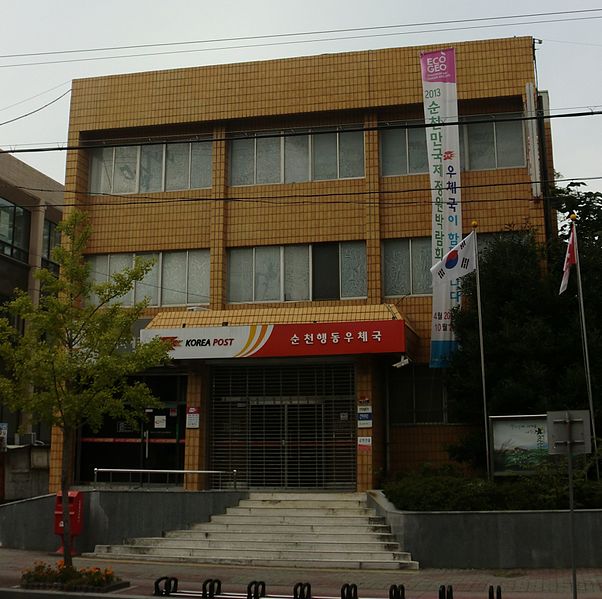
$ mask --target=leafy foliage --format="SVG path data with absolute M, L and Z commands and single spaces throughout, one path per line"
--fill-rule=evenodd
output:
M 417 511 L 465 511 L 567 509 L 569 502 L 565 460 L 555 460 L 538 467 L 534 475 L 491 481 L 466 475 L 460 471 L 449 466 L 439 469 L 425 468 L 421 471 L 405 475 L 385 486 L 384 491 L 389 500 L 400 510 Z M 602 503 L 602 483 L 598 481 L 588 481 L 585 475 L 586 468 L 584 466 L 575 473 L 575 508 L 598 509 Z
M 77 569 L 61 560 L 54 565 L 39 561 L 34 563 L 33 567 L 22 571 L 21 586 L 30 588 L 38 584 L 47 586 L 52 585 L 68 591 L 83 587 L 92 587 L 96 589 L 101 589 L 120 580 L 110 568 L 101 569 L 96 567 Z
M 60 266 L 60 277 L 44 269 L 38 272 L 42 290 L 39 305 L 35 305 L 26 292 L 17 292 L 16 299 L 8 305 L 9 312 L 25 324 L 23 335 L 5 319 L 0 320 L 0 356 L 4 364 L 4 373 L 0 378 L 0 400 L 12 409 L 18 409 L 30 414 L 34 420 L 51 424 L 63 430 L 77 428 L 85 424 L 96 430 L 106 415 L 134 421 L 146 406 L 153 405 L 156 401 L 146 386 L 132 379 L 133 375 L 167 360 L 167 345 L 159 339 L 132 347 L 132 327 L 146 306 L 144 302 L 126 308 L 119 301 L 152 266 L 139 261 L 133 268 L 114 274 L 108 282 L 96 285 L 90 278 L 89 265 L 82 254 L 91 233 L 81 213 L 75 212 L 60 226 L 68 244 L 55 249 L 54 259 Z

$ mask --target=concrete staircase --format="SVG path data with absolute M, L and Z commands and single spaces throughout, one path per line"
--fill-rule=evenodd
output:
M 228 508 L 226 514 L 213 516 L 211 522 L 195 525 L 190 530 L 170 531 L 162 537 L 130 539 L 126 545 L 97 545 L 94 553 L 87 555 L 101 558 L 251 565 L 303 568 L 386 569 L 418 569 L 418 563 L 411 560 L 410 554 L 402 551 L 382 518 L 376 517 L 374 510 L 366 508 L 366 496 L 362 493 L 304 493 L 262 492 L 250 494 L 249 499 L 241 501 L 237 507 Z

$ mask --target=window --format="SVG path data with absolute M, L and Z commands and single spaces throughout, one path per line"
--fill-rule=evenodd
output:
M 250 248 L 235 248 L 228 250 L 228 302 L 247 302 L 323 300 L 335 300 L 367 297 L 366 249 L 363 240 L 353 242 L 327 243 L 307 245 L 269 246 Z
M 141 301 L 147 298 L 151 306 L 207 304 L 209 300 L 209 284 L 210 280 L 209 259 L 209 249 L 154 253 L 143 253 L 137 254 L 127 253 L 95 255 L 86 257 L 90 267 L 90 277 L 96 283 L 108 282 L 108 276 L 133 266 L 134 256 L 154 263 L 143 279 L 135 284 L 134 290 L 118 301 L 127 304 Z M 93 298 L 94 303 L 98 303 L 98 298 Z
M 58 274 L 58 267 L 52 259 L 52 253 L 54 248 L 60 245 L 60 234 L 57 229 L 57 224 L 45 219 L 44 221 L 42 251 L 42 266 Z
M 212 150 L 211 140 L 166 144 L 133 145 L 114 147 L 90 148 L 90 192 L 95 193 L 104 193 L 127 194 L 203 188 L 211 187 Z
M 446 391 L 441 372 L 437 369 L 430 369 L 426 366 L 410 365 L 404 368 L 396 369 L 391 368 L 388 372 L 389 410 L 392 424 L 443 423 L 448 422 L 446 399 Z
M 347 178 L 358 178 L 364 176 L 364 138 L 363 131 L 354 131 L 344 127 L 319 130 L 296 130 L 293 135 L 288 131 L 267 131 L 259 133 L 249 133 L 247 137 L 230 140 L 230 182 L 231 186 L 246 185 L 303 182 L 313 180 L 327 180 Z
M 30 213 L 25 209 L 15 205 L 4 198 L 0 198 L 0 251 L 3 255 L 8 256 L 23 262 L 28 262 L 28 257 L 30 233 Z
M 383 242 L 383 275 L 384 293 L 385 297 L 424 294 L 430 294 L 432 290 L 432 282 L 430 270 L 432 265 L 431 254 L 431 238 L 426 236 L 421 238 L 390 239 Z
M 385 128 L 380 131 L 381 157 L 381 176 L 392 176 L 428 172 L 428 160 L 425 128 L 420 126 L 407 128 Z M 395 126 L 420 123 L 391 123 Z
M 466 119 L 466 124 L 461 126 L 461 135 L 463 166 L 466 170 L 479 170 L 525 166 L 523 127 L 522 121 L 502 120 L 522 115 L 509 114 L 495 115 L 493 122 L 485 122 L 471 123 L 470 120 L 483 120 L 483 117 L 475 117 L 471 119 Z
M 461 167 L 466 170 L 479 170 L 525 166 L 523 126 L 522 121 L 503 120 L 522 115 L 506 113 L 493 116 L 491 122 L 470 122 L 477 120 L 483 120 L 483 116 L 464 119 L 464 124 L 460 125 Z M 428 172 L 428 161 L 425 129 L 421 127 L 402 128 L 406 125 L 416 124 L 395 122 L 384 125 L 380 132 L 381 176 L 393 176 Z

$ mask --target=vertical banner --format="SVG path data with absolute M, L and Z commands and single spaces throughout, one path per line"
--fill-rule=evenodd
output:
M 421 53 L 421 65 L 424 101 L 425 123 L 432 126 L 426 128 L 426 136 L 432 198 L 432 264 L 439 262 L 462 238 L 459 126 L 445 124 L 458 121 L 456 83 L 455 52 L 453 48 Z M 460 295 L 458 279 L 452 279 L 444 285 L 433 285 L 433 295 L 430 367 L 438 368 L 447 366 L 456 343 L 451 326 L 451 308 L 459 304 Z

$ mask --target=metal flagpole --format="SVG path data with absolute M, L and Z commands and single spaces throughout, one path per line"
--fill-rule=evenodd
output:
M 577 275 L 578 297 L 584 359 L 584 365 L 589 406 L 592 429 L 593 444 L 596 468 L 597 480 L 600 480 L 599 458 L 597 448 L 597 441 L 594 412 L 593 396 L 592 392 L 587 335 L 584 307 L 581 276 L 576 225 L 576 215 L 572 214 L 570 217 L 573 222 L 574 243 L 575 253 L 575 260 Z
M 479 332 L 480 352 L 482 390 L 484 419 L 487 474 L 488 481 L 491 479 L 490 454 L 489 428 L 487 402 L 484 353 L 481 298 L 480 279 L 478 257 L 478 248 L 477 221 L 473 221 L 472 225 L 475 236 L 475 242 L 474 246 L 475 256 L 476 285 L 477 291 L 477 307 Z

